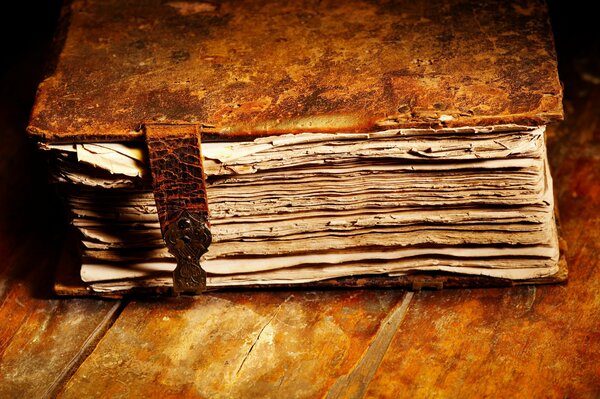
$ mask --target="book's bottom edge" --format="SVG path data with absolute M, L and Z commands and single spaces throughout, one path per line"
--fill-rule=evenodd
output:
M 444 272 L 415 272 L 399 276 L 379 275 L 362 275 L 343 277 L 306 283 L 266 284 L 247 285 L 236 287 L 210 287 L 207 292 L 218 291 L 280 290 L 335 289 L 386 288 L 396 288 L 417 291 L 423 289 L 441 290 L 447 288 L 464 288 L 509 287 L 522 285 L 564 283 L 568 280 L 568 269 L 565 255 L 566 251 L 566 243 L 560 236 L 559 227 L 559 241 L 560 255 L 557 273 L 550 276 L 520 280 Z M 81 279 L 77 236 L 74 232 L 69 234 L 65 240 L 58 266 L 54 286 L 55 293 L 60 296 L 92 296 L 108 298 L 120 298 L 124 296 L 143 295 L 172 295 L 171 287 L 162 286 L 150 287 L 136 287 L 108 292 L 101 292 L 95 291 Z

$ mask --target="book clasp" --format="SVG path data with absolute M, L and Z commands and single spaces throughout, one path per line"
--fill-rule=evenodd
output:
M 164 239 L 170 253 L 174 255 L 177 261 L 177 266 L 174 271 L 173 286 L 173 291 L 176 295 L 180 293 L 192 293 L 196 294 L 201 293 L 206 290 L 206 273 L 202 268 L 200 264 L 200 259 L 203 254 L 207 252 L 209 246 L 212 240 L 212 236 L 207 224 L 207 222 L 201 214 L 195 214 L 183 211 L 181 215 L 176 222 L 170 224 L 167 228 L 164 235 Z
M 148 154 L 153 183 L 153 190 L 163 238 L 170 253 L 176 257 L 177 265 L 173 273 L 173 292 L 176 296 L 182 293 L 199 294 L 206 290 L 206 273 L 200 265 L 201 257 L 207 252 L 212 240 L 210 228 L 208 206 L 199 128 L 194 125 L 169 125 L 154 124 L 145 126 Z

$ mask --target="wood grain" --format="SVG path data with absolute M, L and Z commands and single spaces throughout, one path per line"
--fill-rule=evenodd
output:
M 66 386 L 65 391 L 60 396 L 64 398 L 95 397 L 123 398 L 132 396 L 187 397 L 254 397 L 267 398 L 300 397 L 306 398 L 321 397 L 336 380 L 351 372 L 387 320 L 387 314 L 402 306 L 403 292 L 394 290 L 376 291 L 352 291 L 207 294 L 197 298 L 179 298 L 164 302 L 132 302 Z

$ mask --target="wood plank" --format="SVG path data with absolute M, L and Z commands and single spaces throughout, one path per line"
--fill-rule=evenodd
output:
M 133 301 L 68 383 L 60 398 L 149 396 L 156 397 L 258 397 L 262 398 L 321 397 L 339 377 L 349 374 L 365 353 L 384 352 L 391 337 L 386 338 L 385 325 L 401 322 L 401 317 L 385 318 L 389 314 L 402 314 L 404 292 L 395 290 L 377 291 L 354 290 L 321 292 L 307 291 L 264 293 L 231 293 L 209 294 L 196 298 L 179 298 L 154 302 Z M 371 354 L 367 363 L 378 365 L 377 354 Z
M 53 300 L 35 299 L 28 295 L 24 284 L 17 284 L 7 295 L 0 311 L 0 317 L 3 321 L 1 333 L 2 346 L 0 354 L 0 397 L 6 398 L 15 397 L 44 397 L 51 396 L 75 370 L 95 345 L 118 314 L 119 303 L 114 303 L 86 300 Z
M 395 337 L 366 393 L 367 397 L 427 396 L 458 397 L 598 397 L 600 393 L 600 239 L 600 141 L 597 136 L 600 129 L 600 87 L 596 86 L 582 101 L 566 104 L 570 112 L 567 123 L 551 133 L 549 143 L 564 237 L 568 244 L 569 283 L 565 286 L 521 287 L 512 289 L 468 290 L 420 293 L 416 295 L 404 322 Z
M 326 397 L 327 399 L 348 398 L 359 398 L 363 397 L 366 389 L 372 379 L 384 356 L 395 333 L 405 317 L 414 294 L 413 292 L 408 292 L 404 297 L 401 305 L 394 310 L 383 324 L 376 337 L 360 359 L 348 374 L 339 377 L 328 391 Z

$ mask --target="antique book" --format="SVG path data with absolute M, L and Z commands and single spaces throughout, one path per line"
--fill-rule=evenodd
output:
M 39 88 L 28 130 L 48 157 L 52 177 L 70 209 L 74 232 L 65 249 L 56 288 L 59 294 L 119 295 L 127 292 L 194 293 L 220 288 L 312 286 L 404 286 L 411 287 L 488 286 L 565 281 L 567 274 L 555 218 L 552 183 L 545 146 L 545 125 L 562 119 L 562 92 L 547 11 L 544 2 L 478 2 L 463 0 L 395 1 L 373 0 L 280 2 L 261 0 L 194 2 L 73 0 L 65 5 L 56 45 L 57 57 Z

